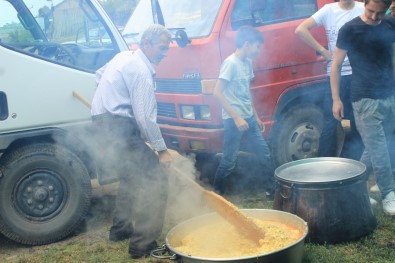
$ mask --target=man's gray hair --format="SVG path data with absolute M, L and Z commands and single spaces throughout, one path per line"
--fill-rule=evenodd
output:
M 159 24 L 155 24 L 151 25 L 144 31 L 142 36 L 141 38 L 140 45 L 143 46 L 143 42 L 144 40 L 148 40 L 150 43 L 155 44 L 159 42 L 160 41 L 160 37 L 164 34 L 168 36 L 169 39 L 171 39 L 171 32 L 163 26 Z

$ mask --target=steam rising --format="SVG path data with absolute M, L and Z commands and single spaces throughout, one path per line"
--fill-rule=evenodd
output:
M 205 204 L 205 202 L 200 191 L 190 184 L 187 179 L 183 179 L 175 175 L 170 172 L 169 177 L 169 192 L 166 219 L 173 224 L 181 222 L 189 218 L 213 211 Z M 177 154 L 174 157 L 173 165 L 183 172 L 185 176 L 195 180 L 199 175 L 195 168 L 194 161 L 192 158 L 187 158 Z

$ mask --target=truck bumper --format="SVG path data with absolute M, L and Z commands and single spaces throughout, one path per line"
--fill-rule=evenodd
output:
M 185 152 L 189 153 L 193 152 L 200 153 L 216 153 L 221 152 L 222 148 L 223 140 L 223 128 L 215 129 L 184 127 L 174 126 L 166 124 L 160 124 L 160 128 L 167 147 L 176 150 L 180 152 Z

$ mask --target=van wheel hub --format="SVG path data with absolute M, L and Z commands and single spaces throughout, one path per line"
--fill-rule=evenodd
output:
M 40 172 L 36 172 L 30 173 L 23 177 L 15 187 L 14 194 L 15 198 L 15 205 L 19 213 L 28 218 L 40 221 L 42 221 L 54 216 L 60 211 L 64 205 L 64 195 L 62 182 L 58 178 L 57 176 L 47 172 L 42 171 Z

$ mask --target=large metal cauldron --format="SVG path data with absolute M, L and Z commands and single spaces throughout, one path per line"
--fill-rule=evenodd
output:
M 217 220 L 223 220 L 218 214 L 212 213 L 190 219 L 179 224 L 169 231 L 166 237 L 166 244 L 164 249 L 173 254 L 169 257 L 165 257 L 159 256 L 163 251 L 159 251 L 159 255 L 158 257 L 158 251 L 154 251 L 151 255 L 158 258 L 165 258 L 175 260 L 178 262 L 189 263 L 221 262 L 244 263 L 256 262 L 273 263 L 298 263 L 302 262 L 304 240 L 308 232 L 307 223 L 302 219 L 292 214 L 285 212 L 273 210 L 259 209 L 242 209 L 243 213 L 251 217 L 267 220 L 271 220 L 293 226 L 302 232 L 302 236 L 297 241 L 281 249 L 265 254 L 259 254 L 254 256 L 235 258 L 208 258 L 200 257 L 197 255 L 186 255 L 175 249 L 175 247 L 179 246 L 183 237 L 198 227 L 213 223 Z M 206 239 L 210 239 L 209 235 Z
M 367 183 L 366 168 L 364 164 L 360 162 L 343 158 L 314 158 L 299 160 L 285 164 L 277 168 L 275 172 L 276 188 L 273 208 L 289 212 L 297 215 L 307 221 L 309 228 L 309 233 L 306 240 L 317 243 L 335 243 L 355 240 L 372 232 L 375 228 L 377 223 L 370 205 L 369 196 L 367 190 Z

